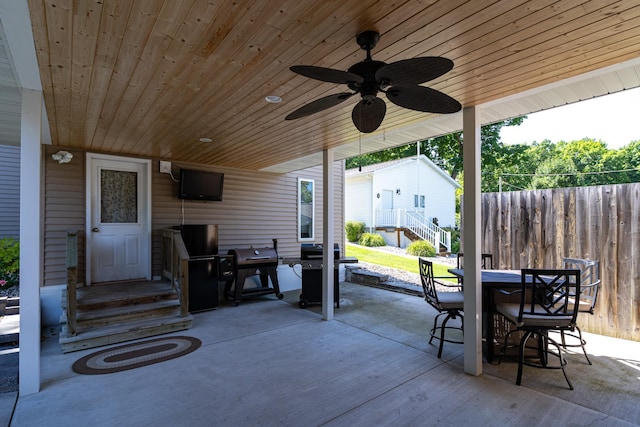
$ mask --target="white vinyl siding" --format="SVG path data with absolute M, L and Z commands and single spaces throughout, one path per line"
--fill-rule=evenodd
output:
M 7 237 L 19 238 L 20 234 L 20 147 L 14 146 L 0 145 L 0 177 L 0 238 Z
M 410 210 L 419 209 L 424 209 L 424 215 L 428 218 L 438 218 L 439 225 L 444 227 L 455 225 L 455 193 L 457 185 L 452 179 L 423 156 L 419 162 L 414 158 L 398 162 L 394 160 L 391 165 L 385 167 L 383 163 L 380 168 L 370 171 L 364 171 L 361 175 L 350 171 L 345 181 L 346 188 L 345 192 L 346 200 L 345 221 L 355 220 L 359 222 L 363 218 L 371 219 L 371 210 L 377 211 L 383 209 L 383 195 L 391 193 L 393 208 Z M 364 181 L 369 182 L 366 194 Z M 415 206 L 416 194 L 418 198 L 419 207 Z M 422 197 L 424 197 L 424 206 L 422 206 Z
M 349 185 L 349 193 L 348 197 L 345 197 L 345 220 L 361 222 L 365 223 L 365 227 L 371 227 L 372 218 L 371 203 L 371 181 L 370 176 L 365 176 L 361 177 L 356 177 L 351 179 Z

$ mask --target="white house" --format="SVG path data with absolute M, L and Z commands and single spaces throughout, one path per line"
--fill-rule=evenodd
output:
M 441 245 L 450 250 L 447 233 L 442 231 L 439 227 L 453 227 L 455 223 L 455 192 L 460 185 L 424 155 L 423 155 L 366 166 L 345 171 L 345 220 L 363 222 L 368 230 L 376 230 L 385 237 L 388 244 L 404 247 L 409 241 L 402 231 L 409 230 L 420 237 L 430 241 L 436 246 Z

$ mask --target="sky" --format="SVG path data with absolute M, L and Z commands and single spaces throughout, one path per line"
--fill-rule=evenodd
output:
M 626 145 L 635 140 L 640 140 L 640 87 L 616 93 L 528 115 L 521 126 L 503 127 L 500 134 L 502 143 L 508 144 L 540 142 L 547 139 L 552 142 L 580 140 L 584 138 L 589 138 L 604 141 L 609 149 L 616 149 Z

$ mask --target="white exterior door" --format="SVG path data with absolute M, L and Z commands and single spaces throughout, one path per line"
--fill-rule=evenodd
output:
M 87 154 L 87 180 L 88 184 L 87 215 L 87 280 L 91 283 L 137 279 L 151 279 L 150 250 L 150 161 L 92 154 Z
M 393 191 L 391 190 L 383 190 L 382 193 L 382 209 L 385 210 L 391 210 L 394 208 L 393 199 Z

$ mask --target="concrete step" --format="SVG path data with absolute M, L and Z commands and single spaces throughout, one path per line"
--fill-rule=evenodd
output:
M 347 266 L 345 270 L 345 280 L 352 283 L 358 283 L 362 284 L 375 285 L 379 284 L 388 280 L 388 275 L 378 273 L 369 271 L 365 269 L 359 267 L 355 267 Z
M 19 342 L 20 322 L 20 315 L 6 315 L 4 316 L 0 316 L 0 344 L 16 343 Z
M 361 267 L 355 266 L 345 266 L 345 281 L 360 284 L 367 286 L 378 288 L 420 297 L 424 296 L 421 287 L 406 285 L 401 282 L 388 282 L 389 276 L 369 271 Z

